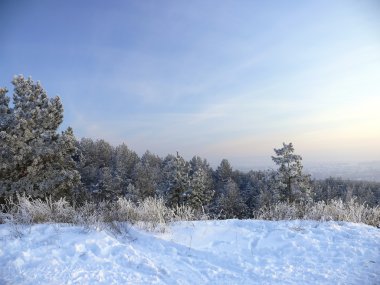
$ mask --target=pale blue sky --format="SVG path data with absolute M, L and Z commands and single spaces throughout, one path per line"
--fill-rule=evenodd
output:
M 214 166 L 223 158 L 228 158 L 234 166 L 268 165 L 274 148 L 280 146 L 282 142 L 293 142 L 298 153 L 303 155 L 305 161 L 349 161 L 380 160 L 380 1 L 374 1 L 107 1 L 22 1 L 0 0 L 0 84 L 9 87 L 13 74 L 23 74 L 41 82 L 50 96 L 59 95 L 62 99 L 65 109 L 64 127 L 72 126 L 77 137 L 103 138 L 114 144 L 125 143 L 140 154 L 147 149 L 162 156 L 179 151 L 186 159 L 196 154 L 207 158 Z

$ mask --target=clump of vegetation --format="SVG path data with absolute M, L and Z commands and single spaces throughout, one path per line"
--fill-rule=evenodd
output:
M 346 202 L 344 202 L 340 199 L 327 202 L 321 201 L 317 202 L 297 203 L 279 202 L 273 205 L 263 207 L 254 213 L 254 217 L 258 219 L 271 220 L 288 220 L 301 219 L 323 221 L 344 221 L 358 223 L 363 223 L 374 226 L 380 227 L 380 206 L 370 207 L 364 204 L 359 204 L 354 198 Z
M 16 199 L 9 198 L 6 204 L 2 206 L 0 214 L 0 223 L 20 224 L 25 225 L 44 223 L 63 223 L 83 226 L 87 228 L 102 228 L 113 227 L 119 223 L 129 223 L 143 229 L 153 231 L 163 231 L 169 223 L 177 221 L 187 221 L 192 220 L 207 219 L 207 215 L 196 212 L 188 206 L 178 206 L 174 208 L 167 207 L 162 199 L 148 198 L 138 203 L 133 202 L 124 198 L 120 198 L 113 202 L 86 202 L 79 206 L 75 206 L 71 204 L 64 198 L 54 201 L 50 197 L 46 199 L 34 199 L 30 196 L 22 195 L 17 195 Z

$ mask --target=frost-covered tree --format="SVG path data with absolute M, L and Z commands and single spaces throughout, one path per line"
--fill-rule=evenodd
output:
M 0 89 L 0 150 L 1 154 L 0 167 L 0 195 L 4 197 L 19 193 L 25 193 L 34 197 L 42 197 L 48 195 L 59 197 L 70 195 L 80 182 L 80 175 L 75 169 L 75 164 L 72 158 L 76 151 L 74 134 L 71 127 L 59 134 L 57 130 L 63 119 L 63 107 L 59 97 L 49 99 L 46 92 L 39 82 L 35 83 L 31 78 L 26 79 L 22 76 L 16 76 L 12 82 L 14 87 L 13 100 L 13 107 L 9 106 L 10 98 L 6 96 L 7 89 Z
M 217 180 L 222 183 L 226 183 L 232 178 L 233 172 L 232 168 L 228 160 L 226 159 L 222 159 L 222 160 L 216 171 Z
M 233 174 L 233 170 L 228 160 L 223 158 L 220 164 L 217 168 L 214 174 L 214 183 L 216 192 L 215 199 L 222 194 L 226 188 L 225 189 L 226 183 L 233 179 L 232 178 Z
M 162 174 L 161 171 L 162 166 L 162 162 L 161 158 L 153 154 L 148 151 L 146 151 L 141 158 L 140 162 L 136 166 L 135 170 L 134 175 L 136 182 L 136 188 L 139 189 L 139 199 L 143 200 L 148 197 L 153 197 L 157 195 Z
M 278 179 L 279 179 L 279 174 L 275 171 L 264 171 L 266 172 L 261 172 L 260 178 L 257 182 L 257 186 L 259 190 L 258 200 L 257 203 L 257 207 L 255 208 L 259 208 L 265 206 L 269 206 L 277 203 L 280 199 L 280 192 L 278 188 L 281 183 Z
M 97 200 L 105 200 L 109 201 L 116 200 L 121 196 L 123 195 L 122 181 L 118 175 L 111 169 L 108 167 L 104 167 L 99 170 L 99 178 L 97 190 L 94 195 L 99 199 Z
M 336 200 L 341 199 L 348 202 L 351 198 L 355 198 L 360 204 L 364 203 L 372 207 L 380 204 L 380 182 L 361 181 L 357 181 L 345 180 L 338 178 L 329 177 L 323 180 L 313 180 L 313 191 L 315 194 L 314 199 L 317 201 L 323 201 L 327 202 L 334 199 Z
M 185 194 L 189 189 L 189 175 L 188 164 L 177 152 L 177 156 L 168 155 L 164 162 L 164 168 L 163 172 L 164 176 L 163 182 L 166 188 L 165 191 L 165 195 L 168 205 L 173 207 L 181 205 L 185 203 Z
M 283 147 L 279 149 L 274 149 L 276 156 L 272 156 L 272 159 L 279 167 L 277 171 L 278 176 L 277 179 L 278 180 L 277 187 L 280 195 L 280 199 L 286 201 L 292 202 L 297 201 L 297 202 L 306 201 L 311 199 L 311 187 L 310 180 L 309 176 L 302 173 L 303 166 L 301 162 L 302 156 L 294 154 L 294 148 L 292 143 L 287 144 L 283 143 Z
M 127 196 L 128 192 L 128 187 L 132 182 L 132 176 L 136 163 L 139 159 L 136 153 L 128 149 L 126 145 L 123 144 L 115 148 L 107 142 L 103 140 L 94 141 L 88 138 L 84 138 L 79 142 L 78 146 L 80 153 L 80 161 L 77 166 L 81 175 L 83 185 L 89 195 L 99 200 L 113 200 L 121 196 Z
M 251 212 L 256 208 L 259 206 L 259 199 L 260 191 L 263 179 L 265 175 L 265 173 L 261 171 L 250 171 L 247 173 L 240 173 L 241 178 L 239 179 L 240 183 L 238 184 L 240 189 L 241 189 L 241 195 L 246 204 L 250 211 Z
M 226 185 L 229 181 L 233 180 L 232 175 L 233 177 L 233 170 L 228 160 L 226 159 L 222 159 L 221 163 L 219 165 L 214 172 L 213 170 L 212 173 L 214 194 L 209 206 L 210 211 L 217 216 L 219 212 L 218 207 L 218 202 L 221 196 L 225 194 Z
M 171 187 L 173 178 L 173 173 L 175 168 L 175 164 L 174 162 L 176 158 L 173 154 L 169 154 L 163 159 L 162 163 L 162 167 L 161 176 L 159 182 L 158 188 L 156 192 L 157 196 L 164 199 L 166 203 L 167 202 L 168 196 L 168 192 Z
M 82 138 L 78 145 L 79 150 L 80 154 L 80 160 L 77 167 L 81 175 L 81 179 L 84 187 L 90 194 L 95 193 L 99 193 L 100 182 L 101 172 L 103 168 L 112 169 L 113 149 L 111 145 L 104 140 L 100 140 L 94 141 L 89 138 Z
M 234 181 L 230 180 L 225 184 L 225 189 L 223 194 L 219 197 L 218 204 L 218 208 L 221 218 L 242 218 L 246 217 L 248 208 L 244 202 L 239 189 L 237 185 Z
M 115 148 L 115 163 L 114 167 L 115 171 L 121 180 L 122 182 L 122 187 L 126 190 L 129 184 L 134 184 L 135 180 L 133 176 L 136 167 L 139 161 L 138 155 L 133 151 L 128 148 L 126 144 L 123 143 Z
M 196 209 L 200 209 L 209 203 L 213 197 L 214 193 L 213 188 L 212 175 L 212 171 L 208 164 L 206 160 L 202 160 L 199 156 L 194 156 L 190 162 L 190 185 L 189 190 L 186 194 L 186 201 L 192 208 Z

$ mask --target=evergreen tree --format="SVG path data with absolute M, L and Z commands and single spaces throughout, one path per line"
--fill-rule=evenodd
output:
M 173 173 L 175 170 L 175 162 L 174 164 L 175 159 L 176 159 L 174 155 L 170 154 L 168 154 L 164 159 L 162 163 L 162 169 L 161 176 L 159 182 L 158 188 L 156 193 L 158 197 L 162 197 L 167 203 L 168 196 L 168 193 L 173 183 Z
M 84 138 L 79 142 L 80 157 L 80 161 L 77 167 L 81 173 L 82 181 L 84 187 L 90 195 L 99 200 L 113 200 L 120 196 L 126 196 L 128 193 L 128 187 L 132 182 L 132 175 L 134 171 L 135 165 L 139 158 L 136 153 L 129 150 L 124 144 L 115 148 L 105 141 L 101 140 L 94 141 L 88 138 Z
M 217 180 L 223 184 L 226 183 L 232 178 L 233 172 L 232 168 L 228 160 L 226 159 L 222 159 L 222 160 L 216 171 Z
M 94 156 L 95 158 L 95 144 L 93 140 L 88 138 L 82 138 L 80 142 L 77 142 L 77 146 L 79 151 L 79 154 L 77 158 L 77 168 L 80 173 L 81 177 L 81 181 L 86 191 L 91 192 L 95 191 L 95 186 L 98 182 L 98 173 L 99 167 L 95 163 Z
M 22 76 L 16 76 L 12 82 L 14 89 L 13 100 L 14 108 L 9 107 L 10 100 L 5 89 L 0 89 L 0 147 L 1 151 L 0 170 L 0 195 L 4 197 L 18 193 L 26 193 L 34 197 L 42 197 L 49 195 L 56 197 L 71 195 L 73 190 L 80 184 L 80 175 L 75 169 L 75 163 L 72 157 L 76 153 L 75 140 L 71 127 L 58 135 L 57 130 L 63 119 L 63 108 L 58 96 L 50 100 L 40 83 L 34 83 L 31 78 L 26 79 Z
M 259 200 L 260 190 L 262 183 L 263 177 L 265 176 L 264 172 L 260 171 L 249 171 L 247 174 L 243 175 L 244 179 L 241 179 L 243 184 L 242 183 L 241 190 L 241 195 L 247 206 L 251 214 L 256 208 L 260 207 L 259 206 Z
M 113 149 L 111 145 L 104 140 L 100 140 L 94 141 L 89 138 L 82 138 L 78 145 L 79 150 L 80 154 L 80 160 L 77 167 L 81 175 L 81 179 L 84 187 L 90 194 L 96 194 L 99 198 L 100 188 L 100 180 L 102 168 L 112 169 L 112 163 Z
M 129 184 L 135 184 L 134 174 L 137 166 L 140 160 L 138 156 L 135 151 L 130 150 L 124 143 L 116 147 L 115 152 L 115 161 L 114 170 L 119 178 L 121 179 L 123 189 L 127 189 Z
M 258 204 L 256 208 L 259 208 L 265 206 L 269 206 L 277 203 L 280 199 L 280 194 L 278 189 L 278 185 L 281 183 L 278 179 L 278 173 L 275 171 L 264 171 L 266 172 L 261 172 L 260 178 L 257 182 L 257 186 L 259 190 L 258 200 Z
M 241 196 L 239 189 L 237 185 L 234 181 L 230 180 L 225 184 L 225 188 L 224 192 L 220 197 L 218 201 L 218 207 L 220 214 L 221 218 L 243 218 L 247 216 L 247 212 L 248 208 L 244 202 Z
M 200 209 L 205 206 L 210 202 L 213 197 L 214 193 L 213 188 L 212 174 L 212 170 L 209 166 L 206 160 L 202 160 L 199 156 L 194 156 L 190 162 L 190 186 L 189 190 L 186 194 L 186 201 L 192 208 L 196 209 Z
M 215 194 L 211 204 L 211 208 L 214 213 L 214 214 L 218 214 L 219 209 L 218 208 L 218 202 L 222 196 L 226 194 L 227 184 L 229 182 L 233 180 L 232 178 L 233 172 L 232 168 L 228 160 L 224 158 L 222 160 L 214 173 Z
M 185 194 L 189 189 L 189 184 L 188 165 L 184 159 L 177 152 L 177 156 L 169 156 L 169 160 L 166 161 L 166 166 L 164 171 L 165 171 L 167 181 L 166 182 L 167 187 L 166 192 L 167 201 L 168 205 L 173 207 L 181 205 L 185 203 Z
M 159 185 L 162 174 L 161 172 L 162 162 L 161 158 L 153 154 L 148 151 L 146 151 L 142 157 L 140 161 L 136 166 L 134 175 L 136 182 L 136 188 L 139 189 L 139 199 L 144 199 L 148 197 L 152 197 L 156 196 L 159 188 Z
M 283 147 L 279 149 L 274 149 L 276 156 L 272 156 L 272 159 L 279 167 L 277 171 L 278 177 L 278 181 L 277 188 L 279 192 L 281 200 L 286 200 L 290 202 L 298 201 L 296 202 L 306 201 L 311 199 L 311 188 L 310 179 L 308 175 L 304 175 L 302 172 L 303 167 L 301 163 L 302 157 L 299 155 L 294 154 L 294 148 L 292 143 L 287 144 L 283 143 Z
M 95 194 L 98 200 L 102 200 L 111 201 L 115 200 L 123 194 L 122 181 L 119 176 L 115 173 L 108 167 L 104 167 L 100 169 L 99 170 L 99 180 L 97 190 Z

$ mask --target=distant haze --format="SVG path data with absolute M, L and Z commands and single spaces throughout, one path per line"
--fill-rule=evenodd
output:
M 77 137 L 102 138 L 114 144 L 126 143 L 130 148 L 141 154 L 147 149 L 161 156 L 178 151 L 187 159 L 197 155 L 207 158 L 213 166 L 223 158 L 228 158 L 233 166 L 270 166 L 274 148 L 281 147 L 282 142 L 293 142 L 296 152 L 303 156 L 305 164 L 340 161 L 347 162 L 380 161 L 380 1 L 215 1 L 91 1 L 57 0 L 23 1 L 1 0 L 0 5 L 0 84 L 12 90 L 10 82 L 14 74 L 23 74 L 41 82 L 51 96 L 60 95 L 65 109 L 64 128 L 72 126 Z

